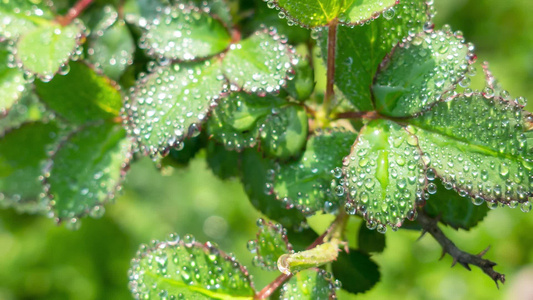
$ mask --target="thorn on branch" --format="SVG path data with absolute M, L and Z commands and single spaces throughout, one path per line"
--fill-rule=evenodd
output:
M 468 270 L 471 271 L 470 265 L 476 266 L 495 281 L 497 287 L 499 288 L 499 282 L 505 283 L 505 275 L 497 272 L 492 268 L 498 264 L 489 260 L 482 258 L 490 248 L 490 246 L 485 249 L 476 255 L 465 252 L 458 248 L 443 232 L 438 226 L 438 220 L 430 217 L 422 210 L 420 210 L 417 219 L 423 229 L 423 234 L 419 239 L 427 232 L 431 234 L 436 241 L 442 246 L 443 250 L 441 260 L 447 252 L 453 259 L 452 267 L 459 263 Z

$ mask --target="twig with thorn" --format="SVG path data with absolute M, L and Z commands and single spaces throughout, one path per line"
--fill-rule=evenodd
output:
M 499 288 L 499 282 L 505 283 L 505 275 L 497 272 L 493 268 L 496 264 L 496 263 L 483 258 L 487 251 L 489 250 L 490 246 L 478 254 L 474 255 L 460 250 L 443 232 L 437 225 L 438 220 L 430 217 L 421 209 L 418 214 L 417 220 L 423 229 L 423 234 L 428 233 L 432 235 L 435 239 L 443 248 L 443 253 L 441 259 L 447 252 L 453 259 L 452 267 L 459 263 L 468 270 L 471 271 L 470 264 L 478 267 L 491 278 L 495 281 L 497 287 Z

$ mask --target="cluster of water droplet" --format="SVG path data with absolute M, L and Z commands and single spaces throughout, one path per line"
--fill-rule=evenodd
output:
M 404 2 L 397 0 L 382 0 L 378 1 L 374 1 L 371 5 L 358 5 L 356 4 L 351 7 L 347 7 L 342 10 L 344 10 L 339 16 L 339 23 L 353 26 L 358 25 L 366 25 L 373 21 L 381 16 L 386 19 L 389 20 L 393 18 L 396 12 L 395 10 L 395 6 Z
M 443 180 L 446 188 L 458 190 L 462 196 L 471 196 L 475 202 L 482 202 L 481 199 L 500 202 L 516 207 L 518 203 L 527 202 L 533 188 L 532 168 L 530 161 L 530 147 L 527 142 L 526 127 L 527 114 L 518 105 L 496 98 L 487 98 L 486 94 L 476 93 L 468 96 L 459 96 L 448 102 L 440 103 L 434 106 L 432 110 L 413 121 L 418 127 L 430 129 L 432 133 L 420 129 L 415 133 L 419 136 L 421 149 L 431 157 L 431 166 Z M 447 141 L 452 139 L 453 143 Z
M 344 159 L 345 187 L 349 200 L 346 206 L 348 214 L 362 214 L 367 221 L 367 227 L 383 233 L 387 230 L 386 225 L 388 225 L 394 230 L 401 226 L 405 218 L 413 220 L 416 216 L 416 203 L 422 198 L 426 183 L 424 162 L 423 162 L 416 137 L 410 134 L 402 127 L 390 122 L 385 122 L 369 128 L 361 132 L 349 156 Z
M 164 155 L 168 153 L 170 147 L 183 148 L 183 142 L 185 138 L 199 135 L 201 126 L 207 119 L 209 112 L 216 106 L 220 95 L 226 92 L 226 82 L 216 62 L 206 61 L 205 62 L 179 65 L 175 64 L 160 67 L 156 67 L 151 75 L 141 74 L 135 88 L 131 89 L 131 96 L 126 98 L 124 110 L 127 115 L 126 126 L 129 134 L 135 137 L 140 146 L 140 150 L 145 154 L 155 155 L 159 153 Z
M 132 141 L 127 138 L 119 139 L 112 148 L 108 145 L 104 157 L 94 162 L 88 167 L 89 162 L 73 160 L 71 156 L 73 152 L 86 154 L 91 149 L 99 150 L 95 146 L 94 142 L 97 137 L 114 138 L 122 134 L 122 129 L 115 125 L 113 127 L 99 128 L 97 134 L 92 131 L 96 128 L 88 127 L 71 134 L 58 145 L 51 154 L 43 169 L 43 174 L 40 178 L 44 186 L 44 192 L 46 196 L 49 210 L 47 215 L 58 223 L 66 222 L 69 229 L 77 230 L 81 223 L 79 218 L 87 214 L 95 218 L 101 218 L 105 211 L 103 205 L 114 200 L 116 194 L 120 191 L 122 183 L 132 158 Z M 77 175 L 72 177 L 72 170 L 77 170 Z
M 336 290 L 340 289 L 342 284 L 339 280 L 335 279 L 331 273 L 321 269 L 309 269 L 298 273 L 282 286 L 280 295 L 280 299 L 287 300 L 291 300 L 306 299 L 310 297 L 309 299 L 337 299 Z
M 291 45 L 287 44 L 287 38 L 279 35 L 273 27 L 271 28 L 264 28 L 252 34 L 251 36 L 237 44 L 232 44 L 229 50 L 223 60 L 223 69 L 224 73 L 229 80 L 236 88 L 262 96 L 268 93 L 276 93 L 287 84 L 287 80 L 294 77 L 294 71 L 293 67 L 299 62 Z
M 26 82 L 24 78 L 22 70 L 17 69 L 9 62 L 14 60 L 14 58 L 10 51 L 11 46 L 5 46 L 0 43 L 0 73 L 4 75 L 5 80 L 0 83 L 0 102 L 2 105 L 0 108 L 0 116 L 5 116 L 13 104 L 20 99 L 23 93 L 26 89 Z
M 218 249 L 215 244 L 208 242 L 203 245 L 197 242 L 193 236 L 187 234 L 182 238 L 172 233 L 165 242 L 152 241 L 151 245 L 141 245 L 135 257 L 131 263 L 131 267 L 129 271 L 130 289 L 135 299 L 163 299 L 167 300 L 188 299 L 194 299 L 214 293 L 225 295 L 229 297 L 252 297 L 254 293 L 254 288 L 247 270 L 237 262 L 233 255 L 228 255 Z
M 48 1 L 42 1 L 43 3 L 36 4 L 29 1 L 3 0 L 2 3 L 2 13 L 0 21 L 0 42 L 6 39 L 16 40 L 21 35 L 35 28 L 36 26 L 32 20 L 32 18 L 40 18 L 48 20 L 52 17 L 51 15 L 50 8 L 45 5 Z
M 278 269 L 277 263 L 278 259 L 281 255 L 293 252 L 292 247 L 288 240 L 287 234 L 287 230 L 280 225 L 282 224 L 276 223 L 268 222 L 261 218 L 256 222 L 259 229 L 257 235 L 257 239 L 249 241 L 247 245 L 248 249 L 251 253 L 256 254 L 251 262 L 255 265 L 254 266 L 263 268 L 272 271 Z
M 145 30 L 139 41 L 140 48 L 147 50 L 148 55 L 161 59 L 165 58 L 174 60 L 189 61 L 207 57 L 221 52 L 228 47 L 231 41 L 231 37 L 228 31 L 221 22 L 213 18 L 207 13 L 199 8 L 181 3 L 177 5 L 164 8 L 159 16 L 145 26 Z
M 104 16 L 91 33 L 89 37 L 87 53 L 88 55 L 87 59 L 98 69 L 104 71 L 105 74 L 118 81 L 120 76 L 129 65 L 133 64 L 133 55 L 135 48 L 134 42 L 126 26 L 124 20 L 120 19 L 117 11 L 112 6 L 108 5 L 103 8 Z
M 343 173 L 340 167 L 342 160 L 349 152 L 350 147 L 356 138 L 355 134 L 338 128 L 317 132 L 309 139 L 306 150 L 298 160 L 285 164 L 276 163 L 274 169 L 269 171 L 271 181 L 267 180 L 264 192 L 268 194 L 275 193 L 277 198 L 283 201 L 287 208 L 295 208 L 306 214 L 311 214 L 318 211 L 334 212 L 346 198 L 343 186 Z
M 402 43 L 394 51 L 390 59 L 378 73 L 374 87 L 374 91 L 379 97 L 378 101 L 391 113 L 396 116 L 408 116 L 421 111 L 426 107 L 441 99 L 444 92 L 454 89 L 455 85 L 465 76 L 469 66 L 475 59 L 473 52 L 474 48 L 471 44 L 466 45 L 461 32 L 452 32 L 448 26 L 444 26 L 442 31 L 425 32 L 409 38 L 407 42 Z M 401 87 L 402 93 L 394 98 L 395 103 L 387 103 L 393 95 Z

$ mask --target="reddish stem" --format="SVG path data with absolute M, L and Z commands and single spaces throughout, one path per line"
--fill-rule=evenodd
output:
M 334 96 L 335 70 L 336 45 L 337 41 L 337 34 L 338 20 L 334 18 L 328 26 L 328 36 L 327 59 L 327 82 L 325 94 L 324 103 L 328 115 L 331 110 L 331 102 Z
M 362 119 L 373 120 L 379 118 L 379 116 L 376 111 L 372 111 L 368 112 L 347 112 L 339 113 L 336 115 L 336 119 Z
M 80 15 L 93 1 L 94 0 L 80 0 L 71 8 L 70 8 L 66 15 L 58 17 L 57 19 L 59 23 L 63 26 L 69 25 L 72 21 Z

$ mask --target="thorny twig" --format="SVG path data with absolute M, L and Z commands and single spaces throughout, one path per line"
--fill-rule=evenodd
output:
M 437 225 L 438 220 L 430 217 L 422 211 L 419 211 L 417 220 L 423 229 L 423 235 L 427 233 L 431 234 L 442 247 L 443 251 L 441 258 L 447 253 L 453 258 L 453 262 L 452 267 L 459 263 L 468 270 L 471 271 L 470 264 L 478 267 L 491 278 L 495 281 L 497 287 L 499 288 L 499 283 L 497 282 L 505 283 L 505 275 L 497 272 L 493 268 L 496 264 L 496 263 L 483 258 L 490 247 L 487 248 L 478 254 L 474 255 L 460 250 L 443 232 Z

